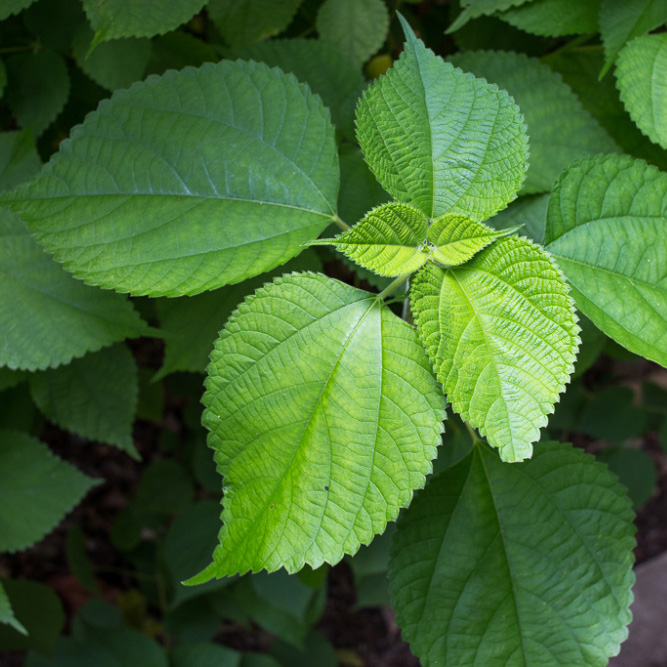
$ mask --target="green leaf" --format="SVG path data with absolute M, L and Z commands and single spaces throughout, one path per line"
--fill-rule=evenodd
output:
M 641 131 L 654 142 L 667 149 L 667 91 L 664 83 L 667 78 L 667 32 L 634 38 L 620 53 L 616 68 L 617 86 L 626 109 Z
M 584 665 L 604 667 L 627 636 L 633 581 L 633 514 L 627 497 L 614 475 L 590 456 L 570 446 L 558 443 L 540 443 L 532 460 L 513 466 L 502 465 L 495 453 L 480 445 L 462 462 L 431 480 L 399 521 L 390 564 L 390 588 L 402 633 L 424 665 Z
M 84 587 L 88 591 L 95 594 L 100 594 L 101 592 L 95 576 L 95 571 L 92 563 L 88 556 L 86 549 L 86 537 L 80 525 L 75 524 L 68 530 L 66 538 L 65 549 L 67 564 L 69 570 Z
M 299 253 L 303 242 L 317 237 L 334 216 L 339 176 L 333 128 L 319 98 L 289 75 L 255 62 L 225 61 L 150 78 L 114 95 L 78 126 L 37 179 L 13 194 L 14 205 L 40 241 L 74 275 L 96 285 L 148 296 L 193 294 L 243 280 L 273 268 Z
M 14 188 L 18 184 L 27 180 L 40 171 L 41 162 L 37 153 L 32 135 L 28 130 L 20 132 L 14 132 L 0 133 L 0 190 L 6 190 Z
M 137 516 L 143 519 L 148 515 L 167 516 L 182 511 L 190 505 L 194 496 L 194 486 L 190 476 L 181 464 L 172 459 L 161 459 L 153 462 L 144 471 L 138 485 L 131 507 Z
M 0 20 L 3 20 L 9 16 L 16 14 L 31 5 L 36 0 L 3 0 L 2 5 L 0 8 Z
M 380 183 L 395 199 L 418 208 L 432 219 L 447 213 L 463 215 L 477 221 L 484 221 L 514 198 L 524 178 L 527 156 L 527 136 L 519 110 L 507 93 L 453 67 L 429 51 L 404 22 L 407 40 L 403 52 L 392 68 L 367 89 L 357 107 L 357 135 L 366 160 Z
M 600 8 L 601 0 L 586 0 L 582 2 L 578 0 L 533 0 L 527 4 L 499 13 L 498 17 L 517 28 L 536 35 L 556 37 L 568 35 L 594 33 L 598 32 L 598 13 Z
M 434 259 L 446 265 L 455 266 L 465 263 L 481 250 L 498 238 L 517 231 L 517 227 L 512 228 L 499 232 L 483 224 L 469 219 L 460 215 L 444 215 L 434 221 L 428 231 L 428 237 L 435 247 L 432 251 Z
M 439 442 L 445 405 L 415 331 L 373 295 L 318 274 L 286 274 L 258 291 L 244 302 L 226 325 L 211 356 L 206 385 L 203 422 L 211 432 L 208 439 L 225 486 L 219 547 L 214 551 L 214 563 L 190 583 L 261 569 L 297 571 L 307 563 L 315 568 L 325 562 L 334 563 L 382 531 L 410 501 L 414 490 L 422 486 Z
M 498 240 L 478 254 L 464 266 L 445 270 L 430 264 L 414 277 L 411 289 L 411 302 L 419 333 L 454 411 L 458 413 L 499 449 L 501 458 L 506 461 L 518 461 L 531 456 L 532 446 L 572 372 L 579 341 L 574 309 L 565 284 L 553 260 L 539 247 L 522 238 L 508 237 Z
M 62 428 L 89 439 L 116 445 L 138 460 L 139 455 L 133 443 L 132 428 L 137 403 L 138 387 L 137 368 L 131 353 L 125 345 L 116 345 L 86 355 L 58 368 L 31 375 L 30 384 L 32 398 L 45 417 Z
M 393 202 L 374 208 L 355 226 L 332 239 L 322 239 L 310 243 L 314 245 L 332 245 L 359 265 L 385 277 L 395 277 L 413 272 L 420 268 L 428 260 L 428 248 L 426 244 L 428 229 L 428 218 L 419 210 L 404 204 Z
M 389 13 L 383 0 L 325 0 L 320 7 L 316 19 L 316 26 L 321 40 L 332 45 L 352 62 L 361 65 L 379 50 L 387 36 L 389 28 Z
M 535 0 L 461 0 L 461 6 L 462 10 L 460 14 L 451 26 L 447 30 L 448 33 L 454 32 L 467 23 L 470 19 L 485 15 L 489 15 Z
M 647 413 L 633 404 L 633 392 L 629 387 L 613 386 L 596 392 L 584 407 L 575 430 L 598 439 L 614 442 L 622 442 L 631 438 L 643 435 L 647 427 Z
M 27 631 L 23 625 L 16 619 L 9 599 L 0 580 L 0 624 L 4 624 L 8 625 L 21 634 L 27 635 Z
M 489 220 L 488 224 L 496 229 L 510 231 L 515 228 L 520 228 L 521 232 L 536 243 L 542 243 L 546 221 L 546 215 L 549 198 L 548 194 L 521 198 Z
M 69 96 L 69 78 L 64 60 L 61 56 L 47 49 L 43 49 L 34 53 L 22 53 L 9 58 L 6 63 L 8 82 L 5 98 L 20 128 L 32 130 L 35 136 L 40 136 L 51 124 L 62 110 Z
M 27 378 L 28 374 L 23 371 L 17 371 L 9 369 L 5 367 L 0 367 L 0 392 L 17 385 Z
M 623 0 L 603 0 L 599 14 L 599 27 L 605 53 L 605 62 L 601 75 L 607 72 L 616 59 L 622 48 L 635 37 L 642 35 L 655 29 L 667 22 L 667 6 L 663 0 L 637 0 L 630 2 Z
M 53 455 L 44 444 L 32 437 L 17 431 L 0 430 L 0 459 L 3 463 L 0 469 L 0 504 L 6 508 L 16 508 L 15 511 L 4 511 L 0 517 L 0 551 L 15 551 L 27 548 L 41 539 L 57 525 L 66 513 L 70 511 L 97 482 L 85 476 L 75 468 Z
M 140 335 L 146 328 L 128 300 L 120 295 L 102 291 L 86 286 L 70 276 L 39 247 L 19 219 L 7 209 L 0 209 L 0 330 L 4 333 L 0 339 L 0 364 L 15 369 L 37 370 L 57 366 L 130 336 Z
M 335 123 L 349 138 L 354 138 L 354 116 L 356 103 L 365 85 L 360 68 L 356 66 L 337 50 L 328 44 L 313 39 L 291 39 L 259 42 L 244 48 L 240 48 L 233 51 L 234 56 L 244 59 L 261 61 L 272 67 L 278 67 L 286 72 L 293 73 L 299 81 L 307 84 L 313 92 L 319 95 L 330 110 Z
M 524 114 L 530 141 L 530 165 L 522 194 L 549 192 L 562 170 L 577 158 L 600 152 L 616 152 L 618 148 L 615 143 L 590 115 L 558 74 L 534 58 L 512 52 L 469 52 L 451 57 L 452 64 L 483 77 L 509 92 Z
M 221 59 L 212 45 L 199 39 L 188 33 L 176 31 L 155 38 L 151 41 L 152 47 L 147 73 L 152 74 L 162 74 L 169 69 L 179 70 L 189 66 L 199 67 L 206 62 L 216 62 Z
M 641 161 L 625 156 L 599 156 L 572 164 L 554 188 L 548 208 L 545 244 L 549 252 L 555 256 L 571 286 L 577 307 L 603 332 L 631 351 L 667 366 L 667 223 L 667 174 Z
M 240 46 L 271 37 L 285 30 L 291 22 L 302 0 L 282 0 L 278 3 L 273 0 L 209 0 L 208 7 L 209 16 L 220 31 L 227 44 L 231 46 Z
M 241 667 L 241 662 L 242 654 L 221 645 L 212 643 L 199 642 L 197 643 L 184 643 L 174 647 L 170 654 L 170 667 L 204 667 Z
M 25 25 L 32 34 L 44 46 L 60 53 L 66 53 L 70 50 L 75 33 L 80 24 L 86 20 L 80 0 L 40 0 L 29 8 L 22 17 Z
M 598 459 L 607 464 L 610 470 L 618 476 L 622 484 L 627 488 L 627 492 L 632 501 L 635 508 L 640 508 L 650 499 L 656 487 L 657 481 L 656 467 L 651 458 L 645 451 L 628 447 L 615 447 L 604 450 L 598 454 Z
M 206 0 L 171 0 L 167 3 L 157 3 L 152 0 L 83 0 L 83 6 L 89 20 L 96 32 L 95 43 L 123 37 L 150 37 L 171 31 L 190 19 L 203 8 Z
M 103 87 L 111 91 L 121 88 L 129 87 L 132 83 L 142 78 L 147 66 L 151 49 L 151 42 L 147 39 L 115 39 L 98 45 L 90 52 L 91 44 L 93 40 L 93 34 L 87 24 L 82 24 L 74 36 L 72 47 L 74 59 L 79 66 L 90 78 Z
M 3 62 L 0 59 L 0 99 L 3 95 L 7 82 L 7 76 L 6 69 Z

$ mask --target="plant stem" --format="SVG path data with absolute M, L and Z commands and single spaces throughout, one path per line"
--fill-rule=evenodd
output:
M 333 223 L 340 227 L 343 231 L 349 230 L 351 226 L 347 225 L 337 214 L 332 217 L 332 219 Z
M 394 280 L 383 290 L 377 295 L 377 299 L 384 299 L 388 296 L 392 294 L 399 286 L 409 279 L 411 273 L 401 275 Z
M 473 444 L 473 446 L 477 443 L 482 441 L 480 437 L 478 436 L 476 432 L 466 420 L 464 423 L 471 437 Z

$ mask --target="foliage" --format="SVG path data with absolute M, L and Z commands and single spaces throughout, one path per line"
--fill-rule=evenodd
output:
M 667 126 L 665 6 L 657 0 L 461 0 L 456 4 L 370 0 L 180 0 L 164 4 L 141 0 L 13 0 L 0 10 L 0 401 L 0 552 L 0 650 L 27 651 L 28 667 L 104 664 L 271 666 L 332 665 L 347 660 L 320 631 L 330 566 L 350 562 L 360 605 L 392 604 L 406 640 L 423 665 L 501 664 L 605 665 L 626 637 L 632 586 L 633 512 L 648 500 L 657 484 L 655 456 L 635 447 L 643 439 L 667 447 L 667 391 L 643 377 L 629 388 L 615 372 L 617 359 L 649 359 L 653 379 L 667 363 Z M 62 541 L 63 565 L 85 594 L 66 626 L 61 598 L 45 584 L 24 579 L 16 551 L 40 555 L 42 539 Z M 248 636 L 261 654 L 216 643 L 221 622 Z M 112 498 L 93 535 L 88 516 L 107 493 Z M 100 540 L 114 560 L 106 570 L 89 556 Z

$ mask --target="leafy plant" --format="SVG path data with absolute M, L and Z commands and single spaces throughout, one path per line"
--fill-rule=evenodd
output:
M 167 665 L 166 652 L 147 635 L 166 633 L 174 644 L 169 664 L 336 664 L 332 647 L 313 629 L 325 604 L 327 567 L 359 552 L 353 567 L 362 600 L 391 600 L 404 637 L 423 664 L 605 664 L 627 636 L 634 547 L 631 500 L 608 466 L 567 442 L 572 433 L 613 443 L 599 458 L 619 473 L 639 506 L 656 484 L 652 461 L 622 443 L 651 429 L 664 438 L 667 417 L 643 418 L 657 389 L 646 390 L 641 410 L 623 387 L 609 387 L 589 397 L 580 376 L 612 342 L 667 367 L 666 98 L 650 73 L 665 70 L 664 33 L 648 34 L 667 19 L 658 3 L 646 1 L 640 14 L 615 0 L 464 0 L 448 31 L 463 48 L 443 59 L 417 37 L 411 23 L 427 35 L 435 23 L 404 7 L 405 18 L 381 0 L 270 3 L 215 0 L 182 31 L 172 31 L 203 8 L 202 0 L 180 0 L 161 13 L 149 2 L 73 0 L 63 16 L 78 17 L 63 43 L 48 36 L 53 0 L 9 6 L 0 29 L 29 41 L 6 61 L 6 111 L 21 130 L 0 135 L 1 236 L 0 387 L 15 421 L 0 421 L 0 489 L 12 511 L 0 517 L 0 551 L 14 552 L 40 540 L 95 483 L 36 439 L 36 407 L 51 424 L 141 458 L 143 448 L 130 433 L 133 416 L 160 422 L 165 391 L 179 396 L 185 435 L 161 430 L 158 457 L 143 470 L 132 499 L 115 518 L 109 539 L 138 572 L 156 571 L 116 607 L 94 599 L 78 610 L 71 637 L 57 639 L 63 623 L 57 600 L 51 626 L 31 619 L 21 595 L 48 598 L 45 586 L 8 579 L 0 584 L 0 643 L 14 650 L 32 648 L 31 665 L 83 664 L 91 659 Z M 222 617 L 279 636 L 269 656 L 232 651 L 211 643 Z M 122 341 L 136 336 L 164 339 L 165 355 L 152 387 Z M 67 535 L 68 565 L 91 595 L 101 594 L 81 531 Z M 385 52 L 368 71 L 387 71 L 368 84 L 360 69 L 385 43 L 401 45 L 395 62 Z M 191 399 L 201 388 L 184 388 L 181 372 L 204 372 L 203 414 Z M 511 26 L 529 54 L 505 51 L 498 25 Z M 599 77 L 615 64 L 618 91 Z M 615 421 L 601 424 L 601 409 L 615 404 Z M 601 42 L 590 52 L 579 47 L 599 30 Z M 42 153 L 54 156 L 41 168 L 34 136 Z M 287 30 L 288 39 L 259 41 Z

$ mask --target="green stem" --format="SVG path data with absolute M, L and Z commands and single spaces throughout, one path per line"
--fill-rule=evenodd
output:
M 29 44 L 29 45 L 10 47 L 0 48 L 0 54 L 8 54 L 17 53 L 36 50 L 37 44 Z
M 473 444 L 473 446 L 477 443 L 482 441 L 480 437 L 478 436 L 476 432 L 466 420 L 464 423 L 471 437 Z
M 393 281 L 383 290 L 377 295 L 377 299 L 384 299 L 388 296 L 392 294 L 396 289 L 409 279 L 411 273 L 407 273 L 402 275 L 398 277 Z
M 549 54 L 550 57 L 554 55 L 559 54 L 566 52 L 583 44 L 592 38 L 595 34 L 585 34 L 577 37 Z
M 340 227 L 343 231 L 349 230 L 351 226 L 347 225 L 337 214 L 332 217 L 332 219 L 333 223 Z

